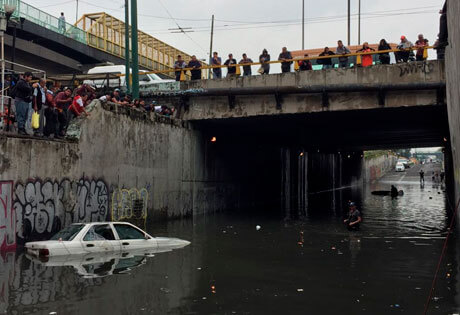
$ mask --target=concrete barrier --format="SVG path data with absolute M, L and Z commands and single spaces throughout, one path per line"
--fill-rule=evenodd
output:
M 55 141 L 0 135 L 0 243 L 2 247 L 14 247 L 17 237 L 20 241 L 46 238 L 64 226 L 74 222 L 104 221 L 111 218 L 114 210 L 118 218 L 153 219 L 181 217 L 219 210 L 233 206 L 238 200 L 235 184 L 228 180 L 228 174 L 223 170 L 217 171 L 219 156 L 213 156 L 214 163 L 209 163 L 207 142 L 202 133 L 191 128 L 181 121 L 161 117 L 132 109 L 123 108 L 113 104 L 102 104 L 97 100 L 91 107 L 91 116 L 76 119 L 68 130 L 74 141 Z

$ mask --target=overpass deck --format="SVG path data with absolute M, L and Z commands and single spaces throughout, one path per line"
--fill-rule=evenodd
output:
M 444 61 L 417 62 L 346 69 L 336 69 L 244 77 L 182 82 L 180 91 L 155 94 L 160 99 L 168 98 L 177 105 L 185 107 L 181 112 L 181 119 L 192 121 L 255 117 L 260 116 L 277 116 L 289 114 L 305 114 L 318 112 L 343 111 L 437 105 L 445 105 L 445 76 Z

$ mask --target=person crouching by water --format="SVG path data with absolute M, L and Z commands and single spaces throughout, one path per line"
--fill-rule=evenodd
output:
M 347 226 L 348 230 L 353 231 L 359 230 L 359 226 L 362 221 L 362 217 L 360 212 L 357 208 L 355 203 L 350 201 L 349 205 L 349 209 L 348 218 L 344 220 L 344 223 L 348 225 Z
M 392 184 L 390 194 L 392 198 L 395 198 L 399 196 L 399 193 L 397 188 L 393 185 Z

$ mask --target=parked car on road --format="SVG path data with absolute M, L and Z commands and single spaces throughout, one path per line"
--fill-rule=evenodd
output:
M 395 168 L 396 172 L 404 172 L 406 168 L 404 164 L 405 163 L 399 162 L 397 163 Z
M 84 255 L 89 253 L 106 252 L 104 253 L 134 251 L 139 250 L 150 249 L 155 250 L 181 248 L 190 244 L 190 242 L 176 238 L 158 237 L 153 237 L 132 224 L 125 222 L 101 222 L 97 223 L 79 223 L 73 224 L 65 228 L 56 234 L 48 241 L 31 242 L 25 243 L 27 254 L 42 258 L 65 255 Z

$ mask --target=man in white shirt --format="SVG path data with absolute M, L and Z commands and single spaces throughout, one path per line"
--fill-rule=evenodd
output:
M 59 17 L 58 26 L 60 32 L 64 33 L 66 30 L 66 20 L 63 12 L 61 12 L 61 16 Z

